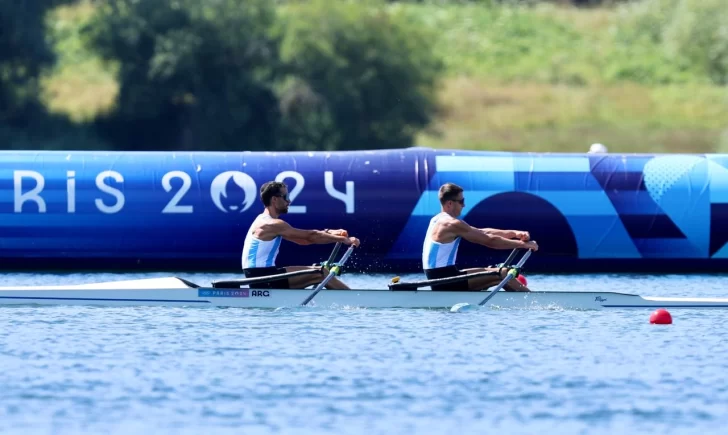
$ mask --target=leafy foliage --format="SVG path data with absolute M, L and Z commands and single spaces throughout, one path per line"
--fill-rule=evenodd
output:
M 45 13 L 55 3 L 44 0 L 0 0 L 0 123 L 13 124 L 23 124 L 43 111 L 38 101 L 39 91 L 39 77 L 43 69 L 52 65 L 57 58 L 45 38 Z
M 563 7 L 568 0 L 406 0 L 370 2 L 291 0 L 202 1 L 62 0 L 0 0 L 0 140 L 5 148 L 226 149 L 338 149 L 400 147 L 413 143 L 438 147 L 509 149 L 581 150 L 591 140 L 610 143 L 610 149 L 672 150 L 705 152 L 713 147 L 726 124 L 726 33 L 724 0 L 607 0 L 601 4 L 626 4 L 618 7 L 582 8 Z M 85 35 L 79 30 L 91 18 L 92 24 Z M 64 3 L 79 3 L 72 7 L 48 9 Z M 100 142 L 93 132 L 103 132 L 106 142 Z M 441 77 L 446 86 L 438 90 Z
M 381 2 L 326 1 L 322 0 L 292 6 L 280 20 L 279 27 L 282 37 L 281 58 L 288 75 L 281 88 L 281 105 L 284 118 L 283 132 L 285 140 L 298 149 L 344 149 L 393 148 L 411 145 L 416 132 L 428 125 L 436 111 L 437 80 L 445 66 L 431 52 L 431 41 L 435 36 L 401 15 L 384 8 Z
M 277 101 L 272 88 L 278 64 L 277 43 L 268 33 L 275 19 L 275 11 L 269 0 L 211 0 L 203 2 L 196 0 L 110 0 L 103 3 L 97 16 L 89 28 L 89 40 L 105 59 L 118 61 L 120 89 L 115 113 L 101 123 L 120 142 L 131 148 L 154 149 L 202 148 L 207 149 L 265 149 L 275 143 L 278 119 Z
M 660 64 L 664 70 L 672 69 L 677 77 L 681 76 L 688 80 L 699 77 L 718 85 L 728 84 L 728 28 L 725 23 L 728 22 L 728 6 L 724 0 L 644 0 L 641 2 L 629 4 L 621 8 L 619 24 L 616 29 L 616 40 L 625 46 L 634 47 L 653 47 L 652 53 L 643 53 L 654 60 L 653 64 Z

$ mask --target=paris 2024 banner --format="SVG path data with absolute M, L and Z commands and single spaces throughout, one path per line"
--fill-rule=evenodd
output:
M 621 272 L 660 272 L 723 271 L 728 264 L 728 231 L 723 223 L 728 215 L 728 155 L 658 155 L 507 153 L 410 148 L 394 150 L 330 152 L 50 152 L 0 152 L 2 196 L 0 203 L 0 261 L 4 268 L 205 270 L 240 271 L 245 232 L 263 208 L 259 198 L 260 185 L 270 180 L 286 182 L 293 203 L 283 218 L 295 227 L 306 229 L 344 228 L 363 243 L 347 264 L 347 269 L 375 273 L 408 273 L 421 271 L 422 245 L 429 219 L 439 212 L 438 187 L 449 181 L 464 187 L 465 207 L 461 218 L 472 226 L 527 230 L 540 247 L 527 264 L 526 271 L 565 273 L 602 271 Z M 300 245 L 283 241 L 277 265 L 311 264 L 326 260 L 332 245 Z M 457 259 L 462 268 L 500 263 L 509 253 L 462 242 Z

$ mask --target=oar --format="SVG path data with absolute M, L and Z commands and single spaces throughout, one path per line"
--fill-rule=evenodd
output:
M 517 253 L 520 248 L 515 248 L 510 254 L 502 265 L 506 267 L 510 265 L 515 258 L 517 254 Z
M 517 276 L 518 272 L 525 262 L 530 256 L 533 251 L 529 249 L 524 255 L 515 267 L 510 269 L 505 278 L 490 292 L 488 296 L 483 299 L 478 305 L 482 306 L 503 288 L 509 281 Z M 450 312 L 459 312 L 467 309 L 472 306 L 468 303 L 458 303 L 451 308 Z
M 339 262 L 334 264 L 329 270 L 329 274 L 328 275 L 313 291 L 301 304 L 303 306 L 307 305 L 318 293 L 328 282 L 340 273 L 340 267 L 344 265 L 344 264 L 352 253 L 355 247 L 352 244 Z
M 343 242 L 337 242 L 334 247 L 331 254 L 327 260 L 318 264 L 318 265 L 328 270 L 332 267 L 333 261 L 338 253 Z M 287 307 L 279 307 L 274 310 L 279 311 L 284 310 L 289 308 Z M 317 266 L 315 263 L 314 266 Z M 303 273 L 307 273 L 307 271 Z
M 337 242 L 329 258 L 325 262 L 321 263 L 321 266 L 327 269 L 328 269 L 330 265 L 331 265 L 338 253 L 342 244 L 341 242 Z

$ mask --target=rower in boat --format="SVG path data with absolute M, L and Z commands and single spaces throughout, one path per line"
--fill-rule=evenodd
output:
M 442 211 L 431 219 L 424 239 L 422 257 L 423 268 L 428 280 L 478 273 L 477 277 L 451 283 L 431 286 L 431 290 L 484 290 L 501 282 L 508 272 L 506 268 L 483 267 L 460 270 L 456 264 L 457 250 L 462 239 L 495 249 L 515 249 L 520 248 L 538 251 L 537 242 L 531 241 L 528 231 L 506 230 L 487 228 L 475 228 L 458 218 L 465 206 L 464 189 L 453 183 L 445 183 L 440 187 L 438 195 Z M 514 278 L 505 285 L 504 291 L 531 291 Z M 483 272 L 492 272 L 492 274 L 483 274 Z
M 281 240 L 284 239 L 302 245 L 339 243 L 359 247 L 360 241 L 355 237 L 349 237 L 347 230 L 307 230 L 294 228 L 279 217 L 288 212 L 290 201 L 287 184 L 272 180 L 262 185 L 260 191 L 260 198 L 265 208 L 255 219 L 247 232 L 242 253 L 242 267 L 246 278 L 252 278 L 308 270 L 321 269 L 322 273 L 312 273 L 256 284 L 251 284 L 249 288 L 276 289 L 301 289 L 321 283 L 328 276 L 328 270 L 317 266 L 295 266 L 277 267 L 275 261 L 279 251 Z M 332 277 L 325 286 L 329 289 L 349 289 L 349 287 L 336 277 Z

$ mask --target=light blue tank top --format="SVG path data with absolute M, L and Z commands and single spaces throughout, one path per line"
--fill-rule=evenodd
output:
M 432 240 L 432 233 L 437 222 L 447 214 L 443 212 L 431 218 L 423 245 L 422 260 L 423 269 L 431 269 L 454 265 L 456 261 L 458 247 L 462 237 L 457 237 L 454 241 L 447 243 L 440 243 Z
M 259 239 L 253 235 L 253 230 L 259 226 L 259 222 L 263 220 L 272 219 L 271 215 L 261 214 L 253 221 L 246 236 L 242 253 L 242 269 L 252 268 L 271 267 L 275 266 L 275 260 L 278 254 L 279 248 L 283 237 L 279 236 L 269 241 L 264 241 Z

